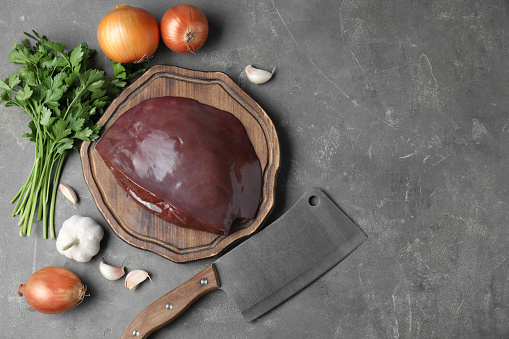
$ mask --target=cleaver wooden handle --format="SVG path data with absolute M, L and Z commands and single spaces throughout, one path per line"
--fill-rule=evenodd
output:
M 199 273 L 187 281 L 156 300 L 139 313 L 139 315 L 133 320 L 124 333 L 121 338 L 124 339 L 132 338 L 136 339 L 141 338 L 146 338 L 153 332 L 170 323 L 183 313 L 187 308 L 203 295 L 207 293 L 220 288 L 220 282 L 214 264 L 211 264 Z

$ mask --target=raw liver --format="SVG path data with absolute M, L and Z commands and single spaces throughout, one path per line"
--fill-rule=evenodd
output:
M 183 227 L 220 234 L 228 234 L 232 222 L 238 218 L 252 218 L 256 215 L 261 191 L 261 167 L 253 147 L 241 122 L 231 114 L 203 104 L 191 99 L 175 97 L 160 97 L 146 100 L 130 109 L 120 116 L 104 134 L 96 145 L 97 150 L 116 178 L 133 199 L 151 212 L 167 221 Z

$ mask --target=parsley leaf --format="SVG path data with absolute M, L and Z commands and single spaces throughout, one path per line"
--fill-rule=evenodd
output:
M 19 215 L 20 235 L 30 235 L 37 209 L 37 219 L 43 219 L 43 238 L 55 238 L 54 221 L 54 212 L 57 187 L 64 161 L 70 150 L 78 150 L 82 140 L 98 140 L 101 127 L 95 123 L 96 116 L 100 115 L 116 94 L 127 86 L 127 81 L 145 71 L 140 65 L 130 66 L 112 62 L 113 75 L 107 79 L 105 71 L 93 67 L 93 57 L 95 50 L 89 48 L 86 43 L 79 44 L 71 51 L 66 51 L 66 46 L 60 43 L 51 41 L 45 36 L 34 31 L 24 34 L 35 42 L 32 46 L 27 38 L 19 44 L 15 42 L 8 58 L 11 63 L 20 64 L 17 71 L 4 80 L 0 80 L 0 103 L 4 103 L 6 107 L 16 106 L 22 108 L 32 119 L 28 125 L 30 132 L 23 135 L 35 143 L 35 161 L 28 179 L 11 201 L 16 203 L 12 216 Z

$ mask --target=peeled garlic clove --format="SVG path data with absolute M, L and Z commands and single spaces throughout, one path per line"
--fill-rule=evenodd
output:
M 74 190 L 70 187 L 66 185 L 62 184 L 60 184 L 59 187 L 59 189 L 66 198 L 74 204 L 76 204 L 78 200 L 77 196 Z
M 265 70 L 255 68 L 250 65 L 248 65 L 245 70 L 248 78 L 252 83 L 257 84 L 262 84 L 270 80 L 275 70 L 275 68 L 270 72 L 269 72 Z
M 99 266 L 101 274 L 107 279 L 110 280 L 117 280 L 121 278 L 125 273 L 124 266 L 120 267 L 116 267 L 105 263 L 103 258 L 101 258 L 100 266 Z
M 129 272 L 125 280 L 125 286 L 129 288 L 131 292 L 132 291 L 137 288 L 138 285 L 142 282 L 148 278 L 151 280 L 150 277 L 146 271 L 140 270 L 134 270 L 130 272 Z

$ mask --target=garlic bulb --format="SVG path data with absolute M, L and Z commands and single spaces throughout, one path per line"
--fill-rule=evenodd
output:
M 265 70 L 254 68 L 253 66 L 249 65 L 248 65 L 245 70 L 248 78 L 252 83 L 257 84 L 262 84 L 270 80 L 274 73 L 275 69 L 275 68 L 270 72 L 269 72 Z
M 87 262 L 100 251 L 100 242 L 104 235 L 104 231 L 101 225 L 91 218 L 77 215 L 74 215 L 64 222 L 57 238 L 56 246 L 59 253 L 79 262 Z

